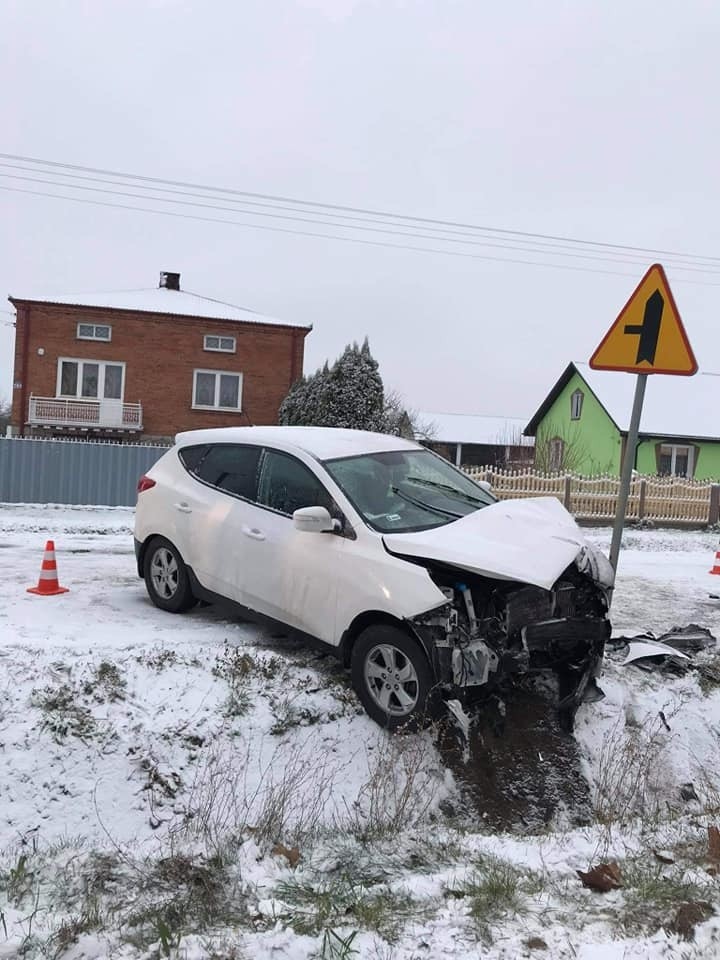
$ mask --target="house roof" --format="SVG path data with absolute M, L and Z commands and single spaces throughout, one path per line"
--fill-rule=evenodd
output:
M 640 425 L 641 435 L 675 438 L 720 440 L 720 416 L 718 412 L 720 401 L 720 373 L 702 371 L 693 376 L 649 375 Z M 579 374 L 621 432 L 627 434 L 632 409 L 636 378 L 628 373 L 591 370 L 587 363 L 575 362 L 569 364 L 525 428 L 527 434 L 534 435 L 544 416 L 575 373 Z
M 58 295 L 14 296 L 9 297 L 11 302 L 21 301 L 96 308 L 124 310 L 137 312 L 171 314 L 176 316 L 197 317 L 238 322 L 296 327 L 311 329 L 310 327 L 279 320 L 251 310 L 186 291 L 157 287 L 144 289 L 109 292 Z
M 421 425 L 428 428 L 429 438 L 432 442 L 447 443 L 505 445 L 532 445 L 532 440 L 522 435 L 526 419 L 472 414 L 464 414 L 421 412 L 417 418 Z

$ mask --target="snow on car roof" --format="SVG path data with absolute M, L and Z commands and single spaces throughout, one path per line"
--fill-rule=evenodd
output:
M 54 304 L 125 310 L 140 312 L 157 313 L 231 321 L 286 326 L 307 326 L 277 319 L 251 310 L 186 291 L 159 287 L 153 288 L 121 291 L 57 295 L 14 296 L 10 299 Z
M 322 461 L 341 457 L 398 450 L 415 450 L 422 449 L 419 444 L 397 437 L 365 431 L 336 428 L 293 426 L 249 426 L 220 428 L 188 431 L 177 434 L 175 441 L 177 446 L 187 446 L 206 443 L 244 443 L 267 444 L 287 449 L 298 448 Z

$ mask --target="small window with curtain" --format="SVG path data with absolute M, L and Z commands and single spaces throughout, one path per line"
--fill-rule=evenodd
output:
M 581 390 L 577 389 L 571 394 L 571 420 L 579 420 L 581 417 L 584 395 Z
M 210 370 L 194 370 L 192 407 L 196 409 L 217 410 L 239 412 L 242 407 L 242 374 L 229 372 Z
M 693 478 L 696 458 L 695 454 L 696 448 L 692 445 L 660 444 L 657 450 L 657 466 L 658 474 L 662 476 L 673 476 Z

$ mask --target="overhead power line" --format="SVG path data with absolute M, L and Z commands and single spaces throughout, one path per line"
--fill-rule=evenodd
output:
M 391 236 L 505 250 L 516 252 L 566 257 L 619 265 L 637 264 L 644 262 L 633 257 L 597 256 L 592 253 L 580 253 L 545 245 L 536 248 L 479 239 L 467 239 L 468 234 L 448 237 L 438 234 L 405 230 L 388 229 L 384 227 L 330 222 L 322 218 L 307 216 L 295 216 L 285 213 L 273 213 L 184 200 L 110 189 L 106 187 L 96 187 L 63 183 L 56 180 L 0 172 L 0 177 L 57 187 L 133 199 L 150 200 L 157 203 L 171 204 L 258 217 L 263 217 L 320 226 L 360 231 L 364 233 L 378 233 Z M 720 269 L 672 263 L 675 269 L 720 276 Z M 121 181 L 103 181 L 118 186 L 123 186 Z M 275 211 L 289 209 L 284 207 L 274 207 Z M 362 221 L 366 225 L 372 221 Z M 246 222 L 245 226 L 253 226 Z
M 634 268 L 647 263 L 648 256 L 664 255 L 666 266 L 676 271 L 720 277 L 720 258 L 490 227 L 318 202 L 139 175 L 0 153 L 0 178 L 48 186 L 65 192 L 57 193 L 0 185 L 3 191 L 211 223 L 217 223 L 314 238 L 498 262 L 626 276 L 637 274 L 568 263 L 567 259 Z M 150 207 L 73 195 L 79 193 L 131 199 L 159 205 Z M 321 232 L 255 222 L 267 219 L 328 229 L 334 232 Z M 458 247 L 505 251 L 539 259 L 529 259 L 463 250 Z M 427 246 L 356 236 L 360 233 L 441 245 Z M 187 209 L 217 211 L 247 219 L 232 219 L 189 213 Z M 702 279 L 678 278 L 685 282 L 717 286 Z
M 522 231 L 397 213 L 317 201 L 311 201 L 280 195 L 267 194 L 149 176 L 91 167 L 12 154 L 0 153 L 0 159 L 12 160 L 85 173 L 90 173 L 177 187 L 181 187 L 277 202 L 287 203 L 355 214 L 404 220 L 438 226 L 460 228 L 534 239 L 603 247 L 640 253 L 707 260 L 720 264 L 720 257 L 694 254 L 651 248 Z
M 272 226 L 265 224 L 250 224 L 239 221 L 170 211 L 78 197 L 63 196 L 51 193 L 4 186 L 0 184 L 0 190 L 75 202 L 83 204 L 144 212 L 177 218 L 212 223 L 220 223 L 280 233 L 324 239 L 337 240 L 351 243 L 405 250 L 438 254 L 457 257 L 527 265 L 631 277 L 636 275 L 617 271 L 599 270 L 588 267 L 576 267 L 569 265 L 476 254 L 458 251 L 424 247 L 322 233 Z

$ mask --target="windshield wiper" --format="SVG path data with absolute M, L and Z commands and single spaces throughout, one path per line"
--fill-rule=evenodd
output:
M 479 498 L 458 489 L 451 485 L 414 476 L 409 476 L 405 478 L 406 482 L 410 482 L 425 486 L 432 487 L 470 502 L 485 505 L 487 505 L 485 501 Z
M 458 519 L 463 515 L 452 511 L 429 504 L 408 494 L 397 487 L 391 487 L 392 492 L 408 502 L 421 508 L 426 509 L 434 513 Z

